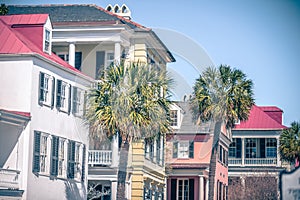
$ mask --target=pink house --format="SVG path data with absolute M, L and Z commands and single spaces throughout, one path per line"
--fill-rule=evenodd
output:
M 167 182 L 167 199 L 170 200 L 180 199 L 197 200 L 203 200 L 208 199 L 208 181 L 209 167 L 212 145 L 214 123 L 208 122 L 197 126 L 193 119 L 193 115 L 188 102 L 175 102 L 171 108 L 171 116 L 173 131 L 173 133 L 167 136 L 167 144 L 166 153 L 167 157 L 166 162 L 168 166 L 167 171 L 168 175 Z M 215 190 L 215 199 L 227 199 L 228 175 L 228 169 L 227 165 L 228 155 L 228 149 L 230 142 L 230 137 L 229 132 L 223 129 L 220 137 L 216 171 Z

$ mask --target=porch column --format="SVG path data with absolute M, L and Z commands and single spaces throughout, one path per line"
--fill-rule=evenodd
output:
M 116 42 L 115 44 L 114 51 L 114 60 L 116 64 L 120 64 L 121 60 L 121 46 L 120 42 Z
M 199 200 L 204 200 L 205 196 L 204 191 L 204 178 L 205 177 L 201 176 L 199 178 Z
M 116 196 L 117 192 L 116 193 L 117 189 L 117 181 L 112 181 L 111 184 L 111 200 L 116 200 Z
M 245 151 L 244 153 L 245 149 L 245 141 L 244 143 L 245 138 L 241 138 L 242 144 L 241 151 L 242 165 L 243 166 L 244 166 L 245 158 Z
M 281 166 L 280 155 L 279 148 L 280 146 L 279 137 L 276 138 L 277 144 L 277 165 L 278 167 Z
M 69 43 L 69 64 L 74 67 L 75 67 L 75 43 L 71 42 L 73 43 Z
M 112 160 L 111 167 L 116 168 L 118 167 L 118 153 L 119 147 L 118 149 L 119 138 L 118 134 L 117 134 L 113 136 L 113 139 L 111 144 L 112 154 Z
M 205 192 L 206 190 L 205 195 L 205 200 L 208 200 L 209 186 L 209 180 L 207 177 L 205 188 L 206 188 Z

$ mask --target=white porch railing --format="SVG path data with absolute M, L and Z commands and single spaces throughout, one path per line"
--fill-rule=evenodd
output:
M 93 166 L 94 165 L 111 165 L 112 161 L 112 151 L 110 150 L 89 150 L 88 163 L 88 164 Z
M 15 189 L 19 189 L 19 177 L 20 171 L 17 170 L 5 169 L 0 168 L 0 188 Z
M 230 165 L 235 166 L 233 165 L 252 166 L 276 166 L 277 164 L 277 158 L 245 158 L 243 163 L 241 158 L 229 158 L 228 160 Z

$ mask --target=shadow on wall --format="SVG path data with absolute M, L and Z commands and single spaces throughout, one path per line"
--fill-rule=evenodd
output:
M 86 194 L 86 190 L 84 184 L 85 183 L 77 183 L 74 181 L 66 181 L 65 184 L 66 199 L 71 200 L 78 200 L 87 199 Z M 78 188 L 78 185 L 80 185 L 80 188 Z

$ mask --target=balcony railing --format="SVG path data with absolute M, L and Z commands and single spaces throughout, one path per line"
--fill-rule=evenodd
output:
M 229 158 L 228 160 L 230 165 L 235 166 L 233 165 L 244 166 L 276 166 L 277 164 L 277 158 L 245 158 L 243 163 L 241 158 Z
M 19 177 L 20 171 L 17 170 L 5 169 L 0 168 L 0 188 L 15 189 L 19 189 Z
M 111 165 L 112 161 L 112 151 L 110 150 L 89 150 L 88 164 L 93 166 L 96 165 Z

